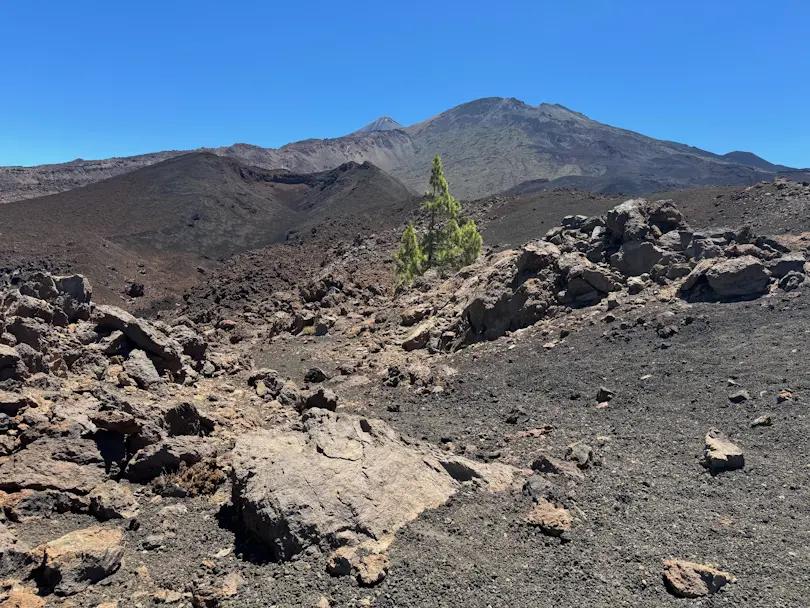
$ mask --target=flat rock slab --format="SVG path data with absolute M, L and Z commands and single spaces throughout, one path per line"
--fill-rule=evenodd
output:
M 704 597 L 715 593 L 728 583 L 734 582 L 734 578 L 728 573 L 707 565 L 680 560 L 664 560 L 664 566 L 663 575 L 666 586 L 673 595 L 683 598 L 695 598 Z
M 288 559 L 312 545 L 327 550 L 342 546 L 360 546 L 373 551 L 385 550 L 397 530 L 427 509 L 441 506 L 456 492 L 461 482 L 475 480 L 494 492 L 505 489 L 512 483 L 516 469 L 502 465 L 486 465 L 444 453 L 437 448 L 403 438 L 384 422 L 349 414 L 313 409 L 306 413 L 301 431 L 274 429 L 240 437 L 233 452 L 234 501 L 248 530 L 269 545 L 277 558 Z

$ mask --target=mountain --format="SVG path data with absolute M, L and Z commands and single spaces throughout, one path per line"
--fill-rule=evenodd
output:
M 0 258 L 6 266 L 23 265 L 49 258 L 58 267 L 86 273 L 96 284 L 118 293 L 128 278 L 163 286 L 176 293 L 183 282 L 195 278 L 197 266 L 237 252 L 285 242 L 298 235 L 305 239 L 315 231 L 331 230 L 345 237 L 369 227 L 398 226 L 416 202 L 416 194 L 370 163 L 348 163 L 324 172 L 304 174 L 250 167 L 235 159 L 210 153 L 189 153 L 63 193 L 0 205 Z
M 379 118 L 351 134 L 354 135 L 365 133 L 381 131 L 388 131 L 405 128 L 388 116 L 384 116 Z
M 750 152 L 738 151 L 734 151 L 723 155 L 723 157 L 731 162 L 745 166 L 757 168 L 766 171 L 778 172 L 783 171 L 791 171 L 791 168 L 781 165 L 774 164 Z
M 433 154 L 442 154 L 446 175 L 456 196 L 470 200 L 503 191 L 529 192 L 540 188 L 575 187 L 591 191 L 637 193 L 710 185 L 746 185 L 772 178 L 776 172 L 786 169 L 745 153 L 716 154 L 678 143 L 654 139 L 631 131 L 612 127 L 556 104 L 530 105 L 513 98 L 490 97 L 466 103 L 405 129 L 386 116 L 348 136 L 332 139 L 310 139 L 274 149 L 245 144 L 203 150 L 227 156 L 257 167 L 307 173 L 327 170 L 348 162 L 370 162 L 419 192 L 426 187 Z M 8 201 L 65 190 L 173 157 L 181 152 L 163 152 L 150 155 L 104 161 L 76 161 L 62 165 L 0 168 L 0 201 Z

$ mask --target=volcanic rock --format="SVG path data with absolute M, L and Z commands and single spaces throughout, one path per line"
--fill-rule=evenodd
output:
M 357 544 L 384 550 L 397 530 L 425 510 L 439 506 L 457 491 L 459 482 L 476 481 L 494 490 L 505 488 L 511 483 L 513 469 L 502 465 L 485 465 L 404 440 L 384 422 L 348 414 L 339 414 L 317 409 L 305 414 L 302 431 L 296 432 L 273 429 L 239 437 L 233 453 L 234 502 L 248 531 L 268 545 L 277 558 L 288 559 L 313 545 L 324 549 Z

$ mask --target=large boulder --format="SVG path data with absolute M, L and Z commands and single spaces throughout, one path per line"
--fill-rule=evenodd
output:
M 806 260 L 805 255 L 799 252 L 794 252 L 782 256 L 772 261 L 768 264 L 768 268 L 772 275 L 779 279 L 785 277 L 788 273 L 793 272 L 803 273 Z
M 496 491 L 508 487 L 512 480 L 514 469 L 501 465 L 486 465 L 448 454 L 434 448 L 403 439 L 384 422 L 354 415 L 315 409 L 305 414 L 301 431 L 292 431 L 275 428 L 240 437 L 233 452 L 233 498 L 246 527 L 253 535 L 267 544 L 278 559 L 288 559 L 314 545 L 327 551 L 343 545 L 362 546 L 370 550 L 385 550 L 397 530 L 426 509 L 440 506 L 457 491 L 460 482 L 476 481 Z
M 40 586 L 61 595 L 72 595 L 85 590 L 88 586 L 101 580 L 118 570 L 125 550 L 121 544 L 123 534 L 121 529 L 95 527 L 75 531 L 40 546 L 31 552 L 40 565 L 35 575 Z
M 663 258 L 664 251 L 650 242 L 634 240 L 633 241 L 625 242 L 617 252 L 611 256 L 611 264 L 623 274 L 629 276 L 638 276 L 650 272 L 655 265 Z
M 650 235 L 650 228 L 645 215 L 646 200 L 642 199 L 631 199 L 615 207 L 608 212 L 606 220 L 607 227 L 614 238 L 622 242 L 646 240 Z
M 553 265 L 560 258 L 560 249 L 555 245 L 546 241 L 536 241 L 524 245 L 517 260 L 517 269 L 518 273 L 536 273 Z
M 742 256 L 740 257 L 721 260 L 706 270 L 705 275 L 710 286 L 720 298 L 758 295 L 767 291 L 770 281 L 770 273 L 759 259 L 752 256 Z

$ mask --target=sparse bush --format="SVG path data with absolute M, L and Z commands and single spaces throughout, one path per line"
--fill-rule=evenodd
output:
M 455 271 L 473 262 L 480 254 L 483 242 L 474 221 L 470 220 L 459 226 L 458 216 L 461 211 L 461 205 L 450 193 L 448 183 L 444 176 L 440 155 L 434 157 L 430 180 L 431 190 L 424 194 L 428 198 L 423 207 L 428 215 L 427 229 L 420 242 L 412 223 L 408 225 L 403 233 L 400 248 L 394 255 L 397 276 L 401 284 L 410 285 L 416 278 L 432 267 Z
M 152 482 L 153 491 L 157 494 L 167 496 L 196 496 L 213 494 L 226 480 L 225 474 L 219 467 L 215 459 L 206 459 L 188 467 L 186 463 L 181 463 L 179 470 L 173 473 L 164 473 Z

